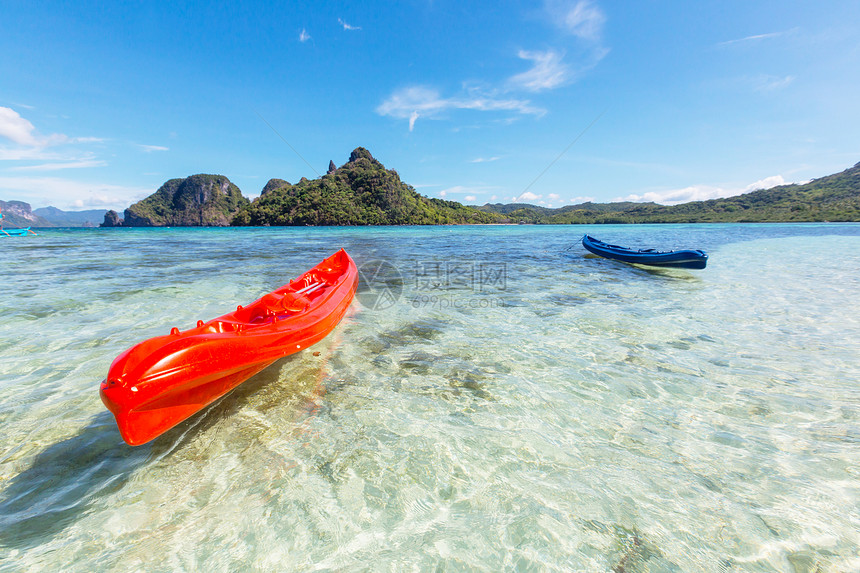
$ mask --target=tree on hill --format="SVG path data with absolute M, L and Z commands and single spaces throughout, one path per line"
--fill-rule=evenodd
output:
M 272 178 L 267 183 L 261 191 L 261 195 L 265 195 L 270 192 L 279 188 L 290 185 L 289 182 L 282 179 Z

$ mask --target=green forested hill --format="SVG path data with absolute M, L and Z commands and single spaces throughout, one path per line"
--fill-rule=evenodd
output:
M 197 174 L 183 179 L 172 179 L 166 182 L 152 195 L 126 208 L 123 226 L 130 227 L 170 226 L 226 226 L 240 207 L 249 203 L 239 190 L 227 177 L 220 175 Z
M 723 199 L 687 203 L 670 207 L 667 214 L 643 212 L 643 216 L 673 222 L 684 221 L 694 217 L 696 222 L 770 222 L 813 221 L 860 221 L 860 162 L 853 167 L 836 174 L 823 177 L 801 185 L 786 185 Z
M 821 221 L 860 221 L 860 163 L 842 172 L 823 177 L 801 185 L 785 185 L 765 190 L 760 190 L 728 198 L 693 202 L 672 206 L 665 206 L 652 203 L 613 203 L 599 204 L 587 203 L 551 209 L 529 205 L 484 205 L 482 210 L 503 214 L 513 221 L 550 224 L 581 223 L 655 223 L 736 222 L 798 222 Z
M 557 208 L 550 208 L 528 204 L 519 203 L 507 204 L 487 204 L 479 208 L 486 211 L 503 214 L 511 222 L 541 224 L 622 222 L 627 221 L 616 221 L 618 213 L 641 206 L 644 204 L 631 202 L 601 203 L 594 203 L 589 202 Z M 645 205 L 656 205 L 651 202 Z
M 236 226 L 254 225 L 381 225 L 426 224 L 489 223 L 505 220 L 504 215 L 484 211 L 455 202 L 428 198 L 419 194 L 410 186 L 402 182 L 396 171 L 388 170 L 365 149 L 360 147 L 353 151 L 347 163 L 314 180 L 303 179 L 294 185 L 286 184 L 279 188 L 270 190 L 237 213 L 232 222 Z

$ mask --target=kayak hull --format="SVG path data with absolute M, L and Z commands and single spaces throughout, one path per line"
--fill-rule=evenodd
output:
M 631 263 L 661 267 L 696 269 L 704 269 L 707 264 L 708 256 L 703 250 L 658 251 L 651 249 L 636 250 L 603 242 L 585 234 L 582 239 L 582 246 L 592 253 L 605 258 Z
M 100 388 L 101 400 L 114 415 L 123 438 L 129 445 L 139 445 L 150 441 L 201 410 L 277 360 L 307 348 L 323 339 L 343 318 L 354 296 L 358 281 L 358 271 L 352 259 L 342 249 L 288 284 L 235 311 L 206 322 L 199 321 L 196 327 L 183 332 L 174 328 L 169 335 L 151 338 L 128 349 L 114 360 Z

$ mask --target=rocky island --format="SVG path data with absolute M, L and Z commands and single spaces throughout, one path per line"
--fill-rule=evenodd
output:
M 222 175 L 197 174 L 183 179 L 179 178 L 167 181 L 152 195 L 132 205 L 124 211 L 124 220 L 114 211 L 107 211 L 102 227 L 215 226 L 227 226 L 241 207 L 248 205 L 250 201 L 242 195 L 239 188 Z
M 231 223 L 236 226 L 285 225 L 409 225 L 481 223 L 500 222 L 506 218 L 498 214 L 486 212 L 454 202 L 422 196 L 401 180 L 396 171 L 387 169 L 364 148 L 360 146 L 352 152 L 347 163 L 338 168 L 331 161 L 326 174 L 315 180 L 302 179 L 294 185 L 274 179 L 269 182 L 260 197 L 240 209 Z

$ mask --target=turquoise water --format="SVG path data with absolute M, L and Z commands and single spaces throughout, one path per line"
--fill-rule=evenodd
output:
M 860 225 L 685 225 L 663 226 L 46 230 L 40 236 L 0 240 L 4 273 L 0 309 L 0 571 L 805 571 L 860 571 L 860 241 Z M 126 447 L 98 396 L 98 386 L 116 354 L 143 339 L 223 314 L 285 283 L 342 246 L 366 272 L 358 298 L 342 325 L 314 348 L 278 362 L 211 407 L 148 445 Z M 585 233 L 628 246 L 705 248 L 711 256 L 704 271 L 650 270 L 587 256 L 577 240 Z

